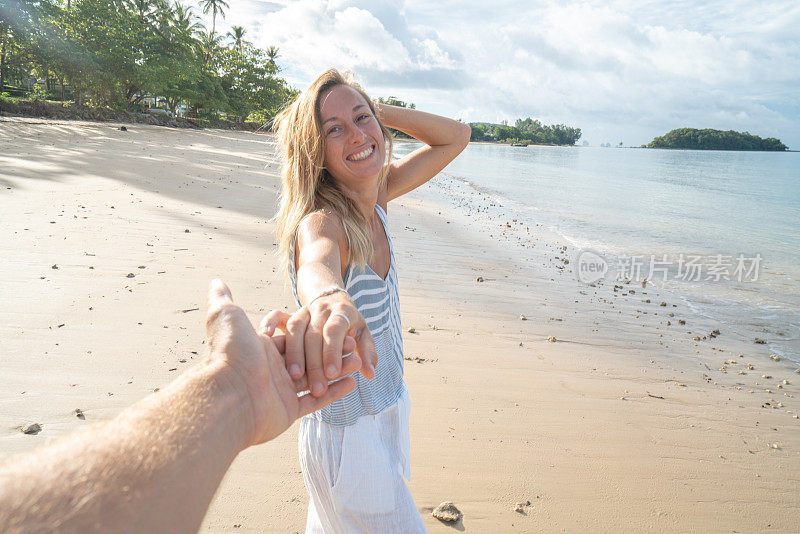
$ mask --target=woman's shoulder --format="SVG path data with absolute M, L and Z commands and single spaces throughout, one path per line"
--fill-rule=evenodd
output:
M 302 248 L 311 244 L 317 244 L 327 242 L 332 242 L 337 244 L 342 254 L 346 254 L 347 240 L 343 223 L 339 215 L 328 209 L 320 209 L 308 214 L 303 218 L 298 226 L 296 238 L 298 245 Z
M 307 214 L 300 222 L 298 226 L 298 234 L 304 234 L 308 236 L 333 237 L 345 237 L 344 226 L 340 216 L 332 210 L 323 208 Z

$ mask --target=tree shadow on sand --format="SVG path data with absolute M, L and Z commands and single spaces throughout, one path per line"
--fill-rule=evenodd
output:
M 79 186 L 82 179 L 89 177 L 118 181 L 145 192 L 158 194 L 176 200 L 215 209 L 223 209 L 266 220 L 273 216 L 277 208 L 279 188 L 279 165 L 274 155 L 274 138 L 273 134 L 211 130 L 186 130 L 144 125 L 126 125 L 127 131 L 121 131 L 118 124 L 53 122 L 15 122 L 6 118 L 0 131 L 0 143 L 4 148 L 2 171 L 0 175 L 1 194 L 8 189 L 25 189 L 26 180 L 44 180 Z M 188 220 L 190 212 L 174 210 L 164 213 L 180 221 Z

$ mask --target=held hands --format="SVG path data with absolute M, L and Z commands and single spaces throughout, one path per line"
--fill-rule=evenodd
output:
M 231 371 L 229 375 L 236 388 L 246 392 L 249 419 L 246 447 L 273 439 L 287 429 L 297 418 L 316 410 L 344 396 L 355 388 L 357 382 L 351 377 L 346 377 L 330 385 L 322 394 L 297 396 L 298 392 L 307 389 L 304 381 L 293 382 L 286 370 L 286 364 L 281 354 L 285 349 L 287 340 L 282 336 L 267 337 L 256 334 L 244 311 L 233 303 L 230 291 L 221 280 L 213 280 L 209 289 L 206 328 L 209 351 L 209 361 L 214 362 L 224 362 Z M 339 360 L 341 374 L 352 373 L 361 368 L 361 361 L 356 355 Z M 340 354 L 342 349 L 352 351 L 356 345 L 355 339 L 341 335 Z
M 272 311 L 261 321 L 260 332 L 275 339 L 282 336 L 274 336 L 276 328 L 284 332 L 286 348 L 285 354 L 286 366 L 290 376 L 296 381 L 306 380 L 314 397 L 321 398 L 328 391 L 328 381 L 358 369 L 347 371 L 349 356 L 341 357 L 349 352 L 346 341 L 351 335 L 355 340 L 355 352 L 360 359 L 362 376 L 372 379 L 378 361 L 374 341 L 363 317 L 359 312 L 346 292 L 341 291 L 315 299 L 309 306 L 304 306 L 292 315 L 278 309 Z

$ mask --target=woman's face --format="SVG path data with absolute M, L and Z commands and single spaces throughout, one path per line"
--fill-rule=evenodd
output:
M 346 186 L 357 186 L 371 183 L 377 179 L 384 164 L 385 156 L 385 142 L 381 128 L 362 95 L 348 86 L 338 85 L 322 94 L 320 104 L 320 114 L 324 144 L 324 166 L 339 183 Z

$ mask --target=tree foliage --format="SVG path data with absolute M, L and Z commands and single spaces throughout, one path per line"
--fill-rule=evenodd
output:
M 550 125 L 545 125 L 535 118 L 517 119 L 515 125 L 511 127 L 505 120 L 502 124 L 480 123 L 470 123 L 472 130 L 471 141 L 490 141 L 508 143 L 517 142 L 531 144 L 574 145 L 581 137 L 581 129 L 569 127 L 562 124 Z
M 412 109 L 416 109 L 415 103 L 407 103 L 404 101 L 400 100 L 393 96 L 389 96 L 388 98 L 380 97 L 378 99 L 378 103 L 385 104 L 400 107 Z
M 415 103 L 408 103 L 397 98 L 393 96 L 389 96 L 388 98 L 380 97 L 376 100 L 380 103 L 399 107 L 412 109 L 416 109 Z M 404 132 L 389 128 L 390 131 L 394 137 L 406 138 L 410 139 L 412 137 Z
M 62 0 L 0 0 L 0 90 L 20 94 L 30 93 L 35 81 L 45 79 L 42 96 L 117 108 L 134 108 L 145 97 L 156 97 L 174 112 L 182 102 L 197 114 L 211 116 L 223 114 L 241 121 L 252 115 L 265 119 L 271 118 L 294 93 L 280 77 L 276 60 L 279 51 L 273 46 L 265 53 L 243 39 L 244 29 L 236 28 L 229 46 L 214 32 L 207 32 L 196 15 L 178 0 L 171 3 L 166 0 Z M 228 4 L 223 0 L 213 0 L 204 3 L 206 9 L 223 16 Z M 59 84 L 61 94 L 53 90 Z
M 654 138 L 646 147 L 651 148 L 701 149 L 720 150 L 746 150 L 769 151 L 786 151 L 788 147 L 776 138 L 762 138 L 747 132 L 725 131 L 710 129 L 681 128 L 673 130 L 662 136 Z

